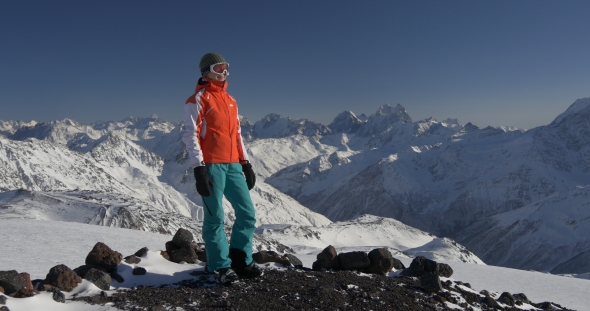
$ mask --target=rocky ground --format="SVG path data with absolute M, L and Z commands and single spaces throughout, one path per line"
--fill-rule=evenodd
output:
M 141 287 L 119 292 L 109 296 L 105 294 L 100 296 L 75 298 L 93 304 L 111 303 L 120 310 L 145 311 L 184 310 L 362 310 L 479 310 L 567 310 L 556 304 L 547 302 L 536 304 L 528 302 L 525 296 L 503 294 L 506 304 L 498 304 L 499 295 L 489 294 L 485 291 L 477 292 L 470 289 L 469 285 L 460 282 L 442 281 L 443 290 L 433 293 L 425 292 L 417 277 L 390 277 L 362 274 L 352 271 L 331 271 L 323 272 L 294 269 L 282 270 L 266 270 L 264 276 L 254 279 L 241 280 L 229 286 L 223 286 L 215 283 L 212 275 L 201 272 L 194 272 L 195 279 L 165 287 Z M 506 300 L 509 295 L 513 301 Z

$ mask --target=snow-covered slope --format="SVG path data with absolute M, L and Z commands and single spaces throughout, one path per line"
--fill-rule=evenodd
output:
M 550 271 L 554 273 L 584 273 L 590 271 L 590 263 L 587 259 L 590 252 L 590 184 L 561 191 L 524 207 L 508 212 L 496 215 L 473 224 L 461 232 L 457 238 L 468 245 L 486 261 L 509 267 L 532 269 L 540 271 Z
M 329 245 L 339 248 L 360 247 L 360 246 L 372 248 L 389 247 L 394 254 L 402 254 L 413 257 L 418 256 L 424 256 L 435 260 L 440 259 L 465 262 L 476 264 L 485 264 L 479 258 L 462 246 L 448 238 L 440 238 L 418 229 L 406 225 L 394 219 L 379 217 L 368 215 L 364 215 L 354 220 L 338 222 L 322 227 L 318 227 L 287 225 L 264 225 L 257 228 L 256 233 L 263 236 L 270 237 L 301 252 L 306 252 L 312 249 L 323 249 Z

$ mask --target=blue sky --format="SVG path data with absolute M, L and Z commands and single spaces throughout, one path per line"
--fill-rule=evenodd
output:
M 198 63 L 203 54 L 212 51 L 220 52 L 231 65 L 228 92 L 237 99 L 241 114 L 254 122 L 271 112 L 295 118 L 305 118 L 327 124 L 339 113 L 346 110 L 369 115 L 385 104 L 402 104 L 414 120 L 432 117 L 441 120 L 451 117 L 483 127 L 505 125 L 527 128 L 548 124 L 578 98 L 590 97 L 590 1 L 580 0 L 557 1 L 537 0 L 501 1 L 139 1 L 8 1 L 0 1 L 0 120 L 27 120 L 47 121 L 69 118 L 82 122 L 122 119 L 129 116 L 147 117 L 154 113 L 171 122 L 182 120 L 184 102 L 192 93 L 199 74 Z

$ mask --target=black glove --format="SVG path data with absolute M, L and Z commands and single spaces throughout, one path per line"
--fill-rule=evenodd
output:
M 245 176 L 246 182 L 249 190 L 251 190 L 254 186 L 256 181 L 256 177 L 254 172 L 252 169 L 252 165 L 249 163 L 245 163 L 247 164 L 242 164 L 242 170 Z
M 199 166 L 194 168 L 194 175 L 196 182 L 196 186 L 197 192 L 201 195 L 206 197 L 211 195 L 211 187 L 213 187 L 213 183 L 210 178 L 207 172 L 207 170 L 205 166 Z

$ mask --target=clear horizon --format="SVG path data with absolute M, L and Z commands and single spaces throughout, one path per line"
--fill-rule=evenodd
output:
M 578 99 L 590 97 L 590 42 L 584 39 L 590 26 L 590 1 L 512 1 L 476 2 L 464 0 L 440 1 L 426 0 L 407 2 L 300 1 L 296 2 L 217 3 L 138 1 L 5 1 L 0 4 L 1 48 L 0 95 L 0 120 L 50 121 L 68 118 L 84 123 L 121 120 L 129 116 L 147 117 L 155 114 L 172 123 L 182 119 L 184 101 L 191 95 L 199 75 L 198 62 L 203 54 L 212 51 L 220 52 L 231 65 L 228 92 L 237 99 L 241 114 L 254 123 L 270 112 L 295 119 L 302 118 L 328 125 L 338 113 L 346 110 L 369 115 L 385 104 L 404 106 L 413 120 L 457 118 L 463 124 L 470 122 L 478 126 L 511 126 L 528 129 L 548 124 Z

